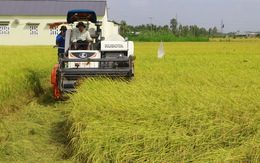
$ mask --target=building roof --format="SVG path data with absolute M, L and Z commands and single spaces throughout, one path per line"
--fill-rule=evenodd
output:
M 48 16 L 49 15 L 62 16 L 66 15 L 69 10 L 76 9 L 90 9 L 96 12 L 97 15 L 101 16 L 105 15 L 106 1 L 107 0 L 99 0 L 95 1 L 91 0 L 0 0 L 0 15 L 44 15 Z

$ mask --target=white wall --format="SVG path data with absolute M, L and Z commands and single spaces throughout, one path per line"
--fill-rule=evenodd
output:
M 10 26 L 10 34 L 8 35 L 0 35 L 0 44 L 3 45 L 54 45 L 55 41 L 56 35 L 50 35 L 50 28 L 49 23 L 64 21 L 66 21 L 64 16 L 59 16 L 61 17 L 53 16 L 47 16 L 49 17 L 43 16 L 0 16 L 0 21 L 10 21 L 9 28 Z M 39 34 L 37 35 L 30 35 L 29 26 L 27 23 L 30 23 L 39 23 L 38 28 Z M 19 19 L 19 24 L 15 23 L 15 19 Z
M 50 28 L 49 24 L 55 22 L 66 22 L 66 15 L 64 16 L 0 16 L 0 22 L 3 21 L 10 21 L 9 28 L 10 26 L 10 34 L 6 35 L 1 35 L 0 33 L 0 45 L 54 45 L 55 41 L 56 35 L 50 35 Z M 118 28 L 117 24 L 116 26 L 112 23 L 111 22 L 107 22 L 107 11 L 104 13 L 106 13 L 104 17 L 98 16 L 98 18 L 97 19 L 102 21 L 103 22 L 102 29 L 102 36 L 108 36 L 115 32 L 117 33 Z M 38 29 L 39 33 L 38 35 L 30 35 L 28 22 L 33 23 L 39 23 Z M 91 23 L 90 28 L 96 28 L 93 23 L 92 25 Z M 16 19 L 20 20 L 19 21 L 18 25 L 15 21 L 15 18 Z

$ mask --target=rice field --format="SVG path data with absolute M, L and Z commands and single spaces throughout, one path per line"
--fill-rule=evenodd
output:
M 72 148 L 74 152 L 72 157 L 74 161 L 93 162 L 260 162 L 260 83 L 260 49 L 259 42 L 233 42 L 227 43 L 212 42 L 208 43 L 165 43 L 165 59 L 157 60 L 157 51 L 159 43 L 135 43 L 137 60 L 135 66 L 136 77 L 130 82 L 108 79 L 88 79 L 82 84 L 77 93 L 71 96 L 71 101 L 68 105 L 71 110 L 69 121 L 71 125 L 70 134 Z
M 135 62 L 135 76 L 130 82 L 123 79 L 89 78 L 84 80 L 76 93 L 69 95 L 70 99 L 62 103 L 60 109 L 67 114 L 66 121 L 69 128 L 68 135 L 70 141 L 68 145 L 71 151 L 69 162 L 260 162 L 260 156 L 260 46 L 260 41 L 243 41 L 225 42 L 184 42 L 164 43 L 165 57 L 160 60 L 156 59 L 159 43 L 135 43 L 135 54 L 137 58 Z M 42 94 L 50 94 L 50 86 L 49 79 L 51 70 L 56 61 L 55 50 L 49 47 L 24 47 L 8 47 L 2 46 L 0 58 L 1 65 L 0 85 L 0 113 L 11 112 L 13 108 L 22 109 L 21 105 L 27 105 L 31 98 L 41 98 Z
M 46 87 L 49 87 L 49 76 L 51 67 L 56 63 L 56 50 L 51 47 L 41 46 L 33 46 L 29 47 L 23 46 L 1 46 L 0 55 L 0 61 L 1 65 L 0 70 L 0 114 L 4 114 L 22 107 L 24 103 L 29 103 L 28 99 L 30 99 L 34 97 L 44 93 L 44 88 L 46 91 Z

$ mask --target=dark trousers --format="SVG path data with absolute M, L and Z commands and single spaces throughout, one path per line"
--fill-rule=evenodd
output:
M 77 50 L 87 50 L 88 49 L 89 41 L 88 43 L 85 39 L 85 41 L 79 40 L 77 42 Z
M 59 53 L 58 51 L 58 61 L 59 63 L 59 59 L 64 58 L 64 53 Z

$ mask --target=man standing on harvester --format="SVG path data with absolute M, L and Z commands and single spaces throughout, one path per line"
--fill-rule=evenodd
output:
M 61 31 L 56 37 L 56 44 L 58 47 L 58 61 L 59 59 L 60 58 L 64 58 L 64 53 L 65 41 L 65 37 L 67 29 L 67 27 L 65 26 L 61 26 L 60 31 Z
M 88 50 L 89 48 L 88 46 L 92 39 L 89 32 L 86 28 L 85 24 L 83 22 L 79 22 L 76 27 L 78 28 L 74 29 L 73 33 L 72 34 L 72 41 L 74 45 L 74 48 L 78 50 Z

